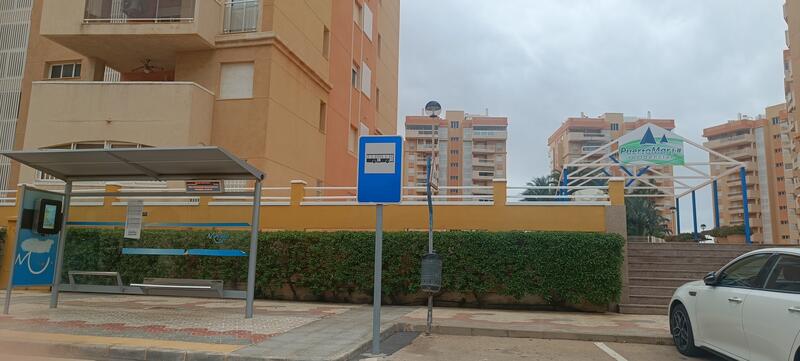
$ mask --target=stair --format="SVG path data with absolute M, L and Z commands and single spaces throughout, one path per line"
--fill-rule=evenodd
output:
M 743 254 L 764 246 L 704 244 L 686 243 L 643 243 L 629 242 L 627 246 L 629 293 L 628 303 L 619 305 L 620 313 L 631 314 L 643 314 L 666 315 L 668 311 L 668 306 L 675 289 L 688 282 L 702 279 L 707 273 L 718 270 L 735 258 Z

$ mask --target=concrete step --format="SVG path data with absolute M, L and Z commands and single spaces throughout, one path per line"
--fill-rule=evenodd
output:
M 629 286 L 630 291 L 630 295 L 647 296 L 672 296 L 677 287 L 653 286 Z
M 630 295 L 629 298 L 630 303 L 634 304 L 651 305 L 664 306 L 668 305 L 671 299 L 671 296 L 650 296 Z
M 645 305 L 639 304 L 629 304 L 619 304 L 620 313 L 627 314 L 659 315 L 667 315 L 668 311 L 668 306 Z
M 732 260 L 732 257 L 724 256 L 629 256 L 629 262 L 665 263 L 678 263 L 701 264 L 725 264 Z
M 636 249 L 681 249 L 692 250 L 696 249 L 705 250 L 741 250 L 746 252 L 762 248 L 774 247 L 776 245 L 755 245 L 733 244 L 700 244 L 685 242 L 659 243 L 644 243 L 630 242 L 626 244 L 629 250 Z
M 646 269 L 633 269 L 629 270 L 629 277 L 641 277 L 664 278 L 679 278 L 696 280 L 700 280 L 707 275 L 708 272 L 702 271 L 667 270 L 651 269 L 644 268 Z
M 727 262 L 690 263 L 676 262 L 644 262 L 633 260 L 629 260 L 628 266 L 631 273 L 640 270 L 656 270 L 669 271 L 674 270 L 678 271 L 701 272 L 707 273 L 712 271 L 716 271 L 722 268 Z
M 664 278 L 646 277 L 642 277 L 631 276 L 629 279 L 629 284 L 632 286 L 655 286 L 672 287 L 676 288 L 681 286 L 684 284 L 695 280 L 696 279 L 682 278 Z
M 726 257 L 732 260 L 733 259 L 748 252 L 749 251 L 737 250 L 715 250 L 693 249 L 629 249 L 627 253 L 628 257 L 653 256 L 661 257 L 666 256 L 695 257 Z

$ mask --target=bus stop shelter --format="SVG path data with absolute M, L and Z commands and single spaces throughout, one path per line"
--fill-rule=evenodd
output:
M 248 258 L 248 273 L 246 291 L 246 318 L 252 318 L 255 283 L 256 264 L 262 183 L 265 177 L 264 173 L 220 147 L 188 147 L 184 148 L 133 148 L 74 150 L 46 150 L 1 152 L 7 157 L 31 168 L 46 173 L 65 182 L 61 222 L 62 228 L 57 244 L 55 271 L 53 279 L 50 307 L 57 308 L 63 261 L 67 224 L 69 220 L 70 199 L 73 195 L 73 183 L 87 181 L 180 181 L 203 180 L 246 180 L 255 182 L 253 192 L 225 192 L 224 187 L 221 191 L 195 192 L 79 192 L 80 197 L 144 197 L 221 195 L 253 196 L 252 217 Z M 6 302 L 10 299 L 11 286 L 9 287 Z

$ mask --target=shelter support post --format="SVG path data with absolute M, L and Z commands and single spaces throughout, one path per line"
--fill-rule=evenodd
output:
M 714 224 L 715 228 L 720 228 L 720 215 L 719 206 L 718 187 L 718 183 L 715 179 L 712 183 L 713 208 L 714 210 Z
M 248 261 L 248 273 L 246 299 L 246 313 L 245 317 L 249 319 L 253 317 L 253 309 L 255 285 L 258 235 L 260 224 L 260 214 L 262 187 L 262 182 L 259 178 L 255 183 L 253 197 L 253 203 L 251 229 L 249 258 Z
M 675 202 L 675 214 L 676 230 L 676 234 L 680 234 L 681 232 L 680 211 L 680 202 L 679 198 L 676 197 Z
M 741 166 L 740 171 L 740 175 L 742 191 L 743 203 L 743 222 L 745 230 L 745 240 L 748 245 L 752 244 L 751 231 L 749 215 L 748 192 L 747 188 L 746 173 L 746 168 Z
M 67 233 L 67 225 L 69 217 L 71 196 L 72 194 L 72 181 L 66 181 L 65 184 L 64 192 L 63 213 L 61 221 L 62 223 L 58 241 L 55 268 L 53 278 L 50 303 L 49 308 L 57 308 L 63 263 L 64 252 Z
M 696 193 L 694 190 L 691 192 L 692 206 L 693 228 L 693 238 L 694 240 L 698 240 L 700 239 L 698 231 L 697 211 L 696 200 Z

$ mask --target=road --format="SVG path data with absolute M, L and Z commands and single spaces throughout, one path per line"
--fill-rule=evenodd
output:
M 601 343 L 577 341 L 506 338 L 468 336 L 435 336 L 419 336 L 409 345 L 389 356 L 384 360 L 399 361 L 508 361 L 527 360 L 558 361 L 595 361 L 599 360 L 618 361 L 668 361 L 681 360 L 717 361 L 721 359 L 711 356 L 700 358 L 690 358 L 680 355 L 673 346 L 609 343 Z

